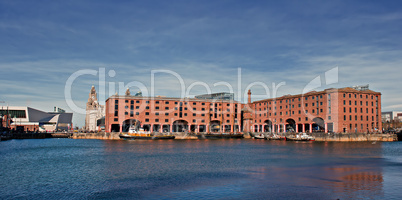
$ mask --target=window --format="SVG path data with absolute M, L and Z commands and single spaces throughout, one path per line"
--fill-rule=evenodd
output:
M 136 112 L 136 115 L 139 115 L 139 112 Z
M 145 115 L 149 115 L 149 112 L 146 112 Z
M 138 101 L 137 99 L 136 103 L 140 103 L 139 99 Z
M 146 106 L 146 109 L 149 109 L 149 106 Z
M 146 101 L 146 104 L 149 104 L 149 101 Z
M 118 118 L 114 118 L 114 121 L 117 122 L 118 120 Z
M 157 112 L 154 114 L 157 116 L 159 116 L 159 113 Z
M 149 122 L 149 119 L 145 119 L 145 122 Z
M 159 110 L 159 108 L 160 107 L 156 106 L 156 110 Z
M 155 119 L 155 122 L 159 122 L 159 119 Z
M 165 104 L 169 104 L 169 101 L 165 101 Z
M 118 104 L 118 100 L 115 100 L 115 104 Z
M 159 101 L 154 102 L 157 104 L 159 104 Z
M 169 120 L 167 119 L 165 119 L 165 122 L 169 122 Z
M 132 99 L 130 103 L 133 104 L 134 104 L 134 101 Z
M 165 116 L 169 116 L 169 113 L 165 113 Z
M 128 115 L 128 112 L 125 112 L 125 115 Z
M 128 103 L 128 100 L 125 100 L 125 103 Z

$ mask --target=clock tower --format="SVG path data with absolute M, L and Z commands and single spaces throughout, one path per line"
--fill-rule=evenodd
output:
M 88 101 L 86 105 L 86 111 L 85 126 L 85 130 L 88 131 L 92 131 L 96 132 L 100 130 L 99 123 L 98 125 L 97 121 L 105 116 L 105 113 L 104 106 L 99 104 L 95 87 L 93 86 L 92 85 L 89 95 Z

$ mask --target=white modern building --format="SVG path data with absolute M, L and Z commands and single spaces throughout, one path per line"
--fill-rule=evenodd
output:
M 69 130 L 72 126 L 72 119 L 73 113 L 50 112 L 46 112 L 35 109 L 30 107 L 14 106 L 4 106 L 0 108 L 0 115 L 1 127 L 13 129 L 21 131 L 36 131 L 45 132 L 60 131 Z
M 402 111 L 390 111 L 388 112 L 383 112 L 381 113 L 382 117 L 382 122 L 392 122 L 394 120 L 402 121 Z

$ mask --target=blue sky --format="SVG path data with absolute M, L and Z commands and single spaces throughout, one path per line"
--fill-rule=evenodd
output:
M 319 90 L 327 88 L 369 84 L 371 89 L 382 93 L 382 111 L 402 110 L 401 76 L 402 72 L 402 4 L 397 1 L 212 1 L 0 1 L 0 70 L 2 77 L 0 81 L 0 101 L 5 101 L 12 105 L 28 106 L 50 111 L 56 106 L 72 111 L 66 103 L 64 92 L 67 79 L 78 70 L 88 69 L 98 71 L 105 68 L 107 88 L 102 96 L 107 97 L 115 93 L 109 89 L 109 83 L 128 83 L 134 81 L 142 82 L 149 90 L 151 83 L 151 70 L 170 70 L 176 72 L 184 81 L 186 88 L 195 82 L 203 82 L 210 86 L 213 92 L 228 91 L 227 87 L 213 83 L 226 82 L 233 85 L 237 96 L 242 96 L 249 85 L 256 82 L 265 83 L 272 91 L 272 84 L 286 83 L 278 89 L 277 96 L 301 93 L 304 87 L 317 76 L 323 76 L 326 71 L 338 67 L 338 83 L 322 86 Z M 71 92 L 74 103 L 84 108 L 92 84 L 99 90 L 98 76 L 85 75 L 77 78 L 73 83 Z M 155 95 L 180 97 L 179 81 L 170 74 L 158 73 L 156 77 Z M 204 87 L 196 86 L 189 91 L 190 96 L 207 92 Z M 83 115 L 76 113 L 73 120 L 75 125 L 83 126 Z M 263 88 L 258 85 L 251 87 L 253 94 L 265 95 Z M 238 94 L 238 68 L 241 68 L 241 95 Z M 115 71 L 115 76 L 109 76 L 109 70 Z M 261 99 L 265 96 L 254 96 L 253 100 Z M 134 87 L 132 93 L 139 89 Z

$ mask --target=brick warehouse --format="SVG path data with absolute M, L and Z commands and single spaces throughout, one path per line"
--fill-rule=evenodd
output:
M 192 132 L 219 132 L 222 130 L 226 132 L 238 132 L 241 128 L 241 112 L 242 104 L 233 100 L 219 99 L 174 98 L 164 97 L 152 97 L 132 96 L 127 89 L 126 95 L 113 95 L 106 100 L 106 116 L 105 120 L 106 132 L 124 132 L 128 130 L 129 126 L 138 123 L 146 130 L 156 132 L 183 132 L 187 131 Z
M 334 89 L 333 88 L 318 92 L 314 91 L 304 94 L 283 96 L 275 99 L 267 99 L 253 102 L 250 106 L 252 110 L 252 131 L 259 132 L 282 132 L 286 131 L 305 132 L 312 132 L 316 131 L 325 132 L 344 132 L 348 133 L 357 132 L 374 132 L 382 130 L 381 115 L 381 93 L 368 90 L 368 86 L 364 87 Z
M 106 100 L 106 116 L 105 120 L 106 132 L 122 132 L 127 131 L 130 124 L 139 124 L 146 130 L 157 132 L 218 132 L 222 131 L 227 132 L 285 132 L 343 132 L 347 133 L 358 132 L 374 132 L 382 130 L 381 117 L 381 93 L 372 91 L 365 87 L 349 87 L 337 89 L 332 88 L 321 91 L 313 91 L 305 94 L 289 95 L 271 99 L 267 99 L 251 102 L 251 91 L 248 92 L 248 104 L 242 104 L 236 101 L 224 99 L 210 99 L 155 97 L 132 96 L 128 90 L 125 95 L 113 95 Z

